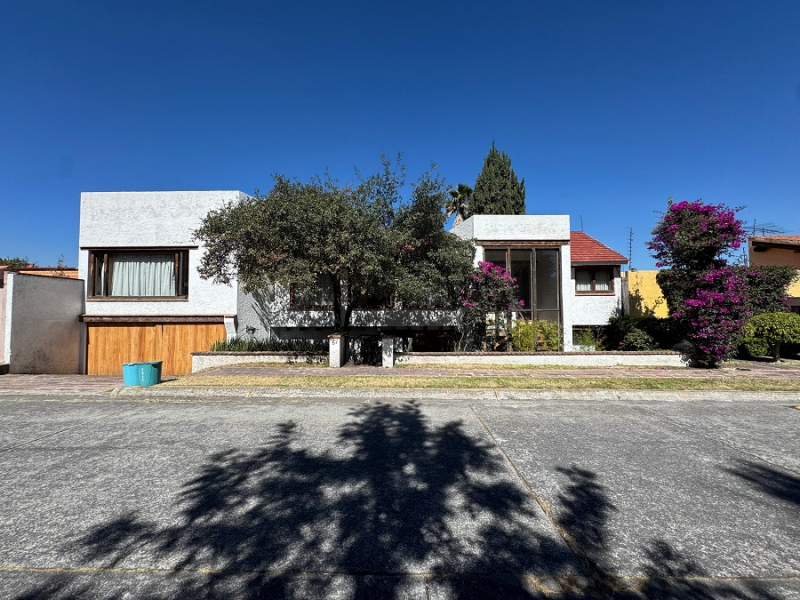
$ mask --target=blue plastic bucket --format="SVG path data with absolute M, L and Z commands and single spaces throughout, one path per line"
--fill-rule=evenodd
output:
M 126 386 L 139 386 L 139 363 L 125 363 L 122 365 L 124 384 Z
M 160 382 L 162 366 L 162 361 L 153 361 L 149 362 L 135 363 L 138 367 L 138 385 L 143 386 L 152 386 L 157 384 Z

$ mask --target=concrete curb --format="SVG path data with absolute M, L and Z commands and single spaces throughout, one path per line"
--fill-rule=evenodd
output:
M 384 398 L 400 400 L 411 399 L 425 399 L 471 401 L 501 401 L 577 400 L 598 401 L 716 401 L 731 402 L 754 401 L 775 401 L 800 403 L 800 392 L 690 391 L 634 390 L 508 390 L 498 389 L 476 390 L 452 390 L 420 388 L 289 388 L 267 387 L 233 387 L 229 388 L 205 387 L 135 388 L 122 388 L 117 395 L 123 397 L 180 398 L 194 397 L 199 398 L 221 397 L 286 399 L 293 398 L 346 398 L 366 400 L 373 398 Z
M 30 397 L 67 398 L 99 400 L 117 398 L 121 400 L 133 399 L 189 401 L 194 400 L 233 399 L 278 400 L 290 401 L 297 399 L 346 399 L 368 401 L 372 399 L 403 400 L 411 399 L 492 402 L 547 401 L 591 401 L 602 402 L 625 401 L 648 402 L 652 401 L 675 402 L 709 401 L 728 402 L 750 402 L 767 401 L 800 404 L 800 392 L 776 392 L 631 390 L 525 390 L 491 389 L 474 390 L 464 389 L 397 388 L 299 388 L 239 386 L 233 387 L 200 386 L 194 387 L 129 387 L 119 386 L 110 390 L 26 389 L 22 390 L 0 389 L 0 400 Z

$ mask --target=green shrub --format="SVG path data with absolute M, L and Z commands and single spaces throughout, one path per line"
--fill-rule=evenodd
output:
M 209 350 L 213 352 L 276 352 L 281 351 L 286 352 L 307 353 L 328 352 L 328 341 L 284 339 L 271 338 L 266 340 L 253 338 L 235 337 L 230 340 L 220 340 L 212 343 Z
M 623 316 L 610 319 L 609 324 L 605 329 L 606 347 L 611 350 L 619 350 L 628 334 L 636 329 L 640 330 L 648 334 L 654 340 L 654 348 L 670 349 L 681 341 L 684 335 L 680 322 L 672 318 L 640 317 Z
M 637 328 L 633 328 L 624 337 L 619 347 L 619 350 L 626 351 L 648 351 L 657 349 L 657 345 L 653 337 L 643 330 Z
M 561 326 L 556 322 L 540 320 L 536 321 L 530 320 L 518 320 L 513 323 L 511 332 L 513 350 L 522 352 L 543 351 L 560 351 L 562 347 Z
M 792 313 L 776 312 L 758 315 L 751 318 L 745 325 L 743 343 L 747 351 L 753 356 L 770 356 L 776 361 L 779 357 L 782 344 L 789 344 L 800 343 L 800 315 Z
M 604 349 L 604 337 L 601 328 L 587 327 L 580 328 L 575 328 L 573 335 L 573 345 L 577 346 L 594 348 L 595 351 L 600 351 Z

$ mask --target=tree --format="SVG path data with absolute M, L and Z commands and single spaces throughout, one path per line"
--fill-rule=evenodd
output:
M 746 318 L 752 314 L 748 308 L 747 286 L 743 273 L 727 266 L 726 255 L 740 246 L 745 236 L 741 221 L 735 218 L 735 210 L 719 205 L 706 205 L 699 200 L 694 202 L 669 203 L 668 209 L 652 231 L 653 237 L 648 246 L 657 260 L 657 266 L 669 268 L 658 273 L 657 280 L 667 301 L 672 316 L 681 323 L 692 345 L 692 358 L 696 365 L 713 367 L 736 352 Z
M 22 268 L 30 266 L 34 266 L 29 262 L 27 257 L 6 257 L 4 258 L 0 257 L 0 265 L 9 267 L 10 268 Z
M 327 281 L 330 287 L 336 331 L 348 332 L 352 310 L 368 306 L 377 298 L 394 298 L 397 306 L 403 308 L 426 305 L 430 302 L 453 308 L 472 268 L 473 245 L 444 232 L 447 192 L 442 180 L 430 173 L 423 175 L 413 187 L 410 202 L 403 202 L 400 196 L 403 180 L 402 164 L 394 171 L 390 161 L 383 157 L 383 172 L 361 180 L 357 184 L 341 186 L 332 179 L 316 177 L 306 184 L 276 174 L 274 187 L 266 194 L 259 193 L 208 214 L 194 236 L 207 247 L 199 271 L 202 277 L 227 284 L 235 277 L 246 292 L 264 289 L 273 284 L 300 286 L 308 294 L 322 294 Z
M 476 181 L 472 198 L 468 211 L 469 215 L 483 214 L 504 215 L 525 215 L 525 190 L 524 179 L 519 182 L 516 174 L 511 167 L 511 158 L 504 152 L 497 151 L 494 142 L 484 161 L 483 168 Z
M 446 210 L 446 219 L 455 214 L 454 226 L 457 226 L 465 220 L 473 192 L 472 188 L 465 184 L 458 184 L 457 188 L 449 191 L 451 199 L 448 203 Z

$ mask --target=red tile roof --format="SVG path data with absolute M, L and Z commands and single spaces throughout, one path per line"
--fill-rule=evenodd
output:
M 628 264 L 628 259 L 590 236 L 581 231 L 572 231 L 570 236 L 571 258 L 572 264 Z
M 791 246 L 800 245 L 800 235 L 774 235 L 770 236 L 751 236 L 749 239 L 751 243 L 791 245 Z

